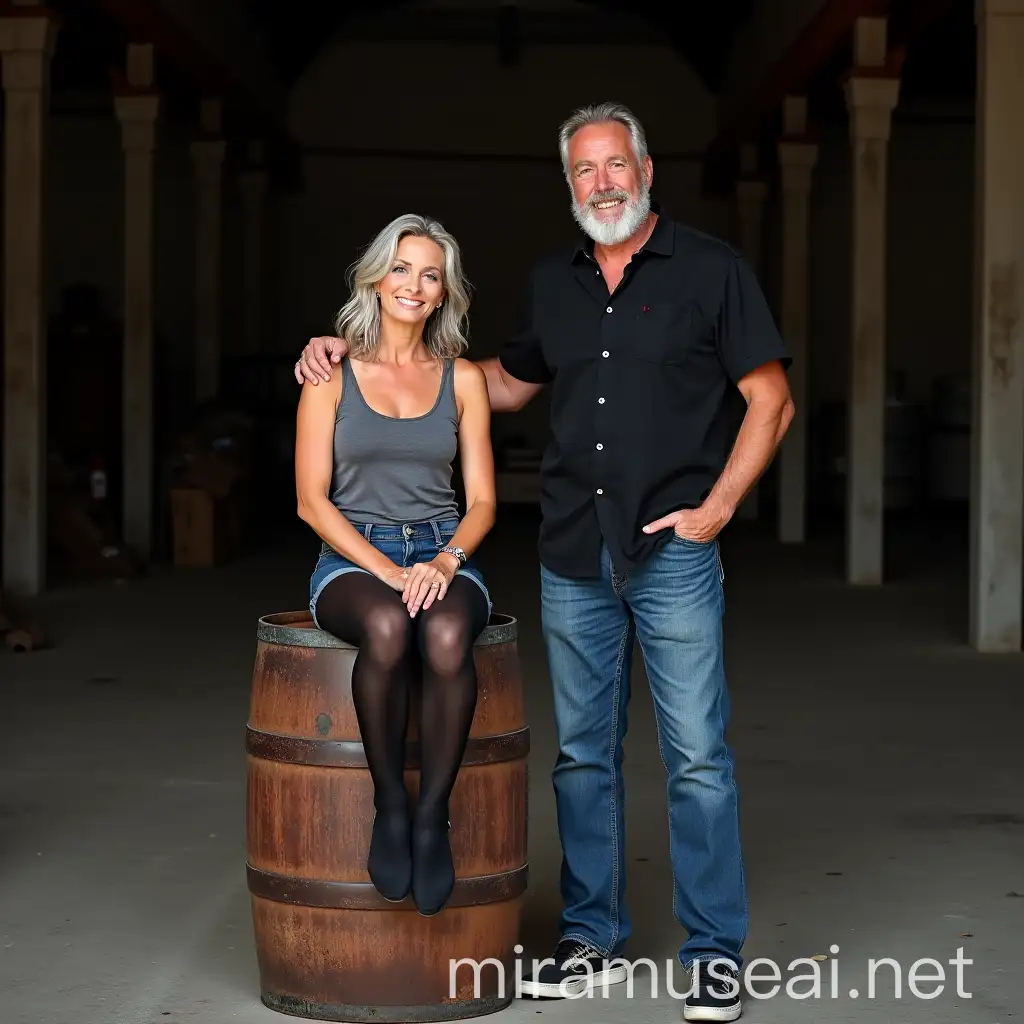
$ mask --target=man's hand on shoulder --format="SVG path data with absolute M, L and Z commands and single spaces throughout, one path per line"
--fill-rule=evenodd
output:
M 320 380 L 330 381 L 332 364 L 338 364 L 347 351 L 347 345 L 343 339 L 327 336 L 310 338 L 294 367 L 294 375 L 300 386 L 306 379 L 314 385 L 319 384 Z

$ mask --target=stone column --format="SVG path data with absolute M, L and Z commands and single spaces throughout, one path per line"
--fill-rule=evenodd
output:
M 1022 644 L 1022 539 L 1024 535 L 1024 114 L 1024 79 L 1019 68 L 1024 47 L 1024 0 L 976 0 L 978 57 L 976 137 L 976 214 L 973 444 L 970 539 L 970 645 L 982 652 L 1020 652 Z
M 783 113 L 783 135 L 778 146 L 782 194 L 782 281 L 781 330 L 794 359 L 789 376 L 796 412 L 780 452 L 779 537 L 783 543 L 802 543 L 806 538 L 806 491 L 808 391 L 809 239 L 808 208 L 813 168 L 817 160 L 818 148 L 807 136 L 807 98 L 794 96 L 786 98 Z
M 0 4 L 0 46 L 4 99 L 4 202 L 3 315 L 4 351 L 3 588 L 16 595 L 33 596 L 44 590 L 46 581 L 47 513 L 46 353 L 44 196 L 50 65 L 56 28 L 48 11 L 39 3 Z
M 254 142 L 249 148 L 249 164 L 240 174 L 239 183 L 243 205 L 243 313 L 242 318 L 243 334 L 242 349 L 254 354 L 262 351 L 265 334 L 264 285 L 264 236 L 268 174 L 264 161 L 263 145 Z
M 124 310 L 123 387 L 123 516 L 125 541 L 146 559 L 151 553 L 154 474 L 153 401 L 153 153 L 159 98 L 153 89 L 154 57 L 152 44 L 128 46 L 127 79 L 116 97 L 116 111 L 121 124 L 125 166 L 124 191 Z
M 851 366 L 847 428 L 847 579 L 854 584 L 880 584 L 883 573 L 884 453 L 886 360 L 887 154 L 892 112 L 899 96 L 898 73 L 888 65 L 886 18 L 859 18 L 855 26 L 853 71 L 846 84 L 852 146 L 853 193 Z
M 762 245 L 764 208 L 768 192 L 767 183 L 759 172 L 758 150 L 756 144 L 744 144 L 740 151 L 740 176 L 736 188 L 736 208 L 739 232 L 739 246 L 755 273 L 760 278 L 762 266 Z M 756 483 L 737 510 L 737 518 L 745 520 L 757 520 L 759 512 L 759 491 Z
M 201 137 L 191 144 L 196 174 L 197 197 L 196 216 L 196 286 L 195 290 L 196 338 L 196 397 L 199 402 L 210 400 L 218 394 L 221 350 L 222 300 L 222 171 L 225 149 L 221 126 L 221 100 L 204 98 L 201 102 Z
M 756 274 L 760 274 L 762 269 L 762 236 L 764 209 L 768 191 L 767 183 L 760 171 L 757 146 L 752 144 L 744 144 L 740 152 L 740 174 L 736 188 L 736 199 L 740 249 Z

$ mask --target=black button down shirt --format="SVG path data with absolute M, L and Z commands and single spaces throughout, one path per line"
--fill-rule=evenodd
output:
M 549 570 L 573 578 L 597 577 L 603 541 L 620 572 L 637 567 L 671 536 L 670 529 L 647 536 L 641 529 L 647 523 L 679 509 L 699 506 L 723 471 L 736 426 L 730 409 L 735 383 L 755 368 L 775 359 L 789 366 L 789 356 L 749 263 L 726 244 L 668 218 L 654 205 L 659 218 L 649 240 L 632 258 L 618 287 L 610 295 L 589 240 L 539 263 L 532 272 L 520 330 L 504 347 L 499 358 L 505 372 L 524 382 L 551 383 L 551 439 L 542 461 L 540 559 Z

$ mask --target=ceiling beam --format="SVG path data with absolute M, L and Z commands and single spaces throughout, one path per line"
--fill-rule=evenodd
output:
M 777 120 L 786 95 L 806 93 L 818 73 L 832 61 L 840 47 L 849 46 L 853 27 L 858 18 L 887 15 L 892 0 L 827 0 L 823 6 L 781 58 L 767 78 L 756 86 L 708 147 L 704 163 L 704 187 L 707 192 L 718 193 L 731 186 L 739 149 L 742 144 L 760 139 L 766 128 Z
M 274 109 L 236 76 L 222 61 L 196 38 L 190 30 L 153 0 L 94 0 L 95 6 L 119 26 L 128 41 L 145 41 L 153 44 L 158 56 L 167 61 L 182 78 L 194 87 L 199 97 L 214 96 L 222 97 L 232 112 L 232 119 L 241 131 L 262 137 L 289 153 L 295 146 L 283 118 L 283 113 Z

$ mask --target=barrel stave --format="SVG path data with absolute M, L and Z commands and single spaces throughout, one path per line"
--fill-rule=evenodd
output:
M 325 769 L 301 765 L 279 764 L 251 757 L 249 764 L 248 806 L 249 830 L 249 863 L 261 869 L 302 877 L 360 881 L 368 879 L 366 868 L 374 812 L 372 780 L 367 769 Z M 462 767 L 450 799 L 451 840 L 457 876 L 498 873 L 513 870 L 526 862 L 526 807 L 527 763 L 523 758 L 496 764 Z M 414 771 L 406 773 L 407 787 L 415 801 L 418 777 Z M 487 829 L 479 828 L 479 821 L 488 821 Z
M 265 939 L 260 952 L 260 972 L 265 996 L 270 994 L 270 1004 L 302 1002 L 304 1015 L 322 1019 L 356 1021 L 443 1020 L 492 1012 L 507 1004 L 514 992 L 515 962 L 509 955 L 518 938 L 519 900 L 472 907 L 448 909 L 433 919 L 398 910 L 336 912 L 304 907 L 291 907 L 253 897 L 253 916 Z M 471 965 L 457 968 L 452 986 L 452 966 L 466 956 L 466 949 L 473 949 L 481 966 L 477 992 Z M 502 965 L 501 973 L 486 961 L 493 959 Z M 338 993 L 344 993 L 344 1004 L 338 1004 Z

